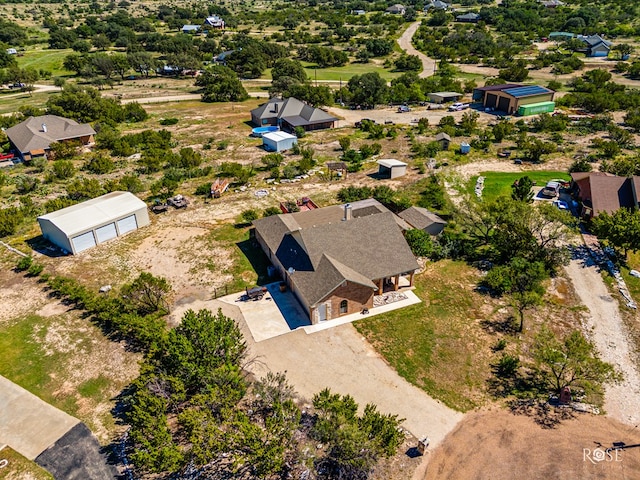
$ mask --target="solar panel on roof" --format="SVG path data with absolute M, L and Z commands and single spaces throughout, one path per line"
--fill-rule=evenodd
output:
M 521 97 L 534 95 L 551 93 L 550 89 L 536 85 L 528 86 L 508 89 L 503 92 L 517 98 Z

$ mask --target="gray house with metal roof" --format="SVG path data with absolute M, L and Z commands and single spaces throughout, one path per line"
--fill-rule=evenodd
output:
M 138 229 L 150 223 L 146 204 L 131 193 L 117 191 L 38 217 L 38 221 L 44 238 L 65 251 L 76 254 L 93 247 L 99 244 Z
M 251 111 L 252 123 L 258 126 L 265 126 L 269 125 L 278 126 L 283 130 L 292 131 L 297 127 L 302 127 L 305 131 L 332 128 L 338 119 L 332 116 L 320 108 L 313 107 L 295 98 L 291 97 L 284 99 L 273 97 L 266 103 Z
M 44 156 L 52 143 L 67 141 L 77 141 L 83 145 L 94 143 L 95 130 L 88 124 L 79 124 L 73 120 L 53 115 L 44 115 L 36 117 L 30 117 L 26 120 L 4 131 L 13 147 L 22 159 L 28 161 L 37 156 Z
M 382 294 L 386 290 L 396 290 L 400 289 L 401 277 L 410 287 L 413 282 L 413 276 L 418 264 L 401 232 L 408 225 L 372 198 L 361 202 L 294 213 L 271 216 L 254 221 L 252 233 L 265 253 L 307 312 L 313 324 L 345 315 L 359 312 L 366 308 L 372 308 L 374 295 Z

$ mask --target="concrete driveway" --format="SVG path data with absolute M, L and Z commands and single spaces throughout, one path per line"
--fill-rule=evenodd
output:
M 238 307 L 249 330 L 255 342 L 261 342 L 282 335 L 287 334 L 297 329 L 302 328 L 309 334 L 356 321 L 364 318 L 361 313 L 357 313 L 343 316 L 338 319 L 325 321 L 315 325 L 311 324 L 306 312 L 290 290 L 281 293 L 278 282 L 266 285 L 267 292 L 261 300 L 247 300 L 245 295 L 241 292 L 218 298 L 217 300 Z M 420 302 L 419 298 L 410 290 L 405 290 L 401 292 L 406 298 L 392 303 L 384 303 L 380 306 L 369 309 L 366 318 Z

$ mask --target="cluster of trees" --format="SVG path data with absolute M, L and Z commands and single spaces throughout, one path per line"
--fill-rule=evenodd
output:
M 558 104 L 566 106 L 578 107 L 592 113 L 599 113 L 636 108 L 640 107 L 640 90 L 629 88 L 611 81 L 612 76 L 610 72 L 602 69 L 595 69 L 584 73 L 581 77 L 575 79 L 570 82 L 571 92 L 559 99 Z

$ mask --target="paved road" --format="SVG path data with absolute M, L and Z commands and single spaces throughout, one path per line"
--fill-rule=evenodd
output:
M 419 57 L 423 66 L 423 70 L 419 74 L 419 78 L 425 78 L 433 75 L 436 69 L 436 61 L 428 57 L 423 53 L 417 50 L 412 44 L 412 38 L 422 22 L 419 19 L 408 27 L 398 40 L 398 43 L 403 50 L 409 55 L 415 55 Z
M 26 390 L 1 376 L 0 377 L 0 443 L 5 443 L 22 455 L 30 460 L 35 459 L 39 454 L 52 445 L 75 425 L 79 423 L 79 420 L 50 405 Z

